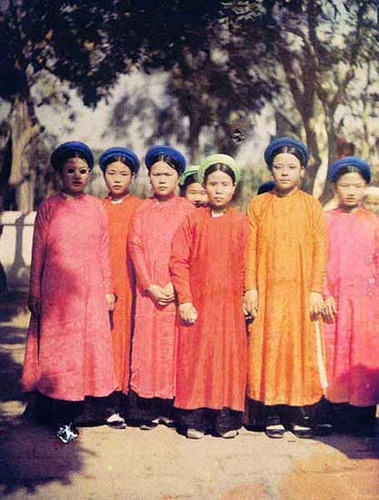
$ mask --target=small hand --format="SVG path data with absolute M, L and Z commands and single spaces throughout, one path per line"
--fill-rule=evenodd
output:
M 163 289 L 168 295 L 168 299 L 169 297 L 170 301 L 174 301 L 175 299 L 175 293 L 173 285 L 170 281 L 169 283 L 164 286 Z
M 33 316 L 38 319 L 41 315 L 41 299 L 32 295 L 29 295 L 28 302 L 28 307 Z
M 257 289 L 250 289 L 245 292 L 243 302 L 243 309 L 244 313 L 246 316 L 250 316 L 254 319 L 257 315 L 258 309 L 258 293 Z
M 179 305 L 178 309 L 179 315 L 182 320 L 183 321 L 191 324 L 195 323 L 198 317 L 198 314 L 196 309 L 192 303 L 190 302 L 186 302 L 188 303 L 183 303 Z
M 164 306 L 171 302 L 173 299 L 172 295 L 170 291 L 166 291 L 165 288 L 162 287 L 158 285 L 153 284 L 152 283 L 147 290 L 150 295 L 154 301 L 158 304 L 162 306 Z
M 109 311 L 113 311 L 115 306 L 116 299 L 115 294 L 111 293 L 106 293 L 105 296 L 108 308 Z
M 337 306 L 335 300 L 332 296 L 329 296 L 325 298 L 324 303 L 324 308 L 322 314 L 323 318 L 328 322 L 333 322 L 337 313 Z
M 324 305 L 323 297 L 322 297 L 321 293 L 317 292 L 310 292 L 309 300 L 310 304 L 310 313 L 312 318 L 316 318 L 323 311 Z

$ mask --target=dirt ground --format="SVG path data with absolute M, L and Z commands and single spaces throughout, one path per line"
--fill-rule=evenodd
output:
M 288 432 L 282 441 L 271 440 L 259 433 L 242 430 L 236 439 L 228 440 L 207 436 L 198 442 L 189 440 L 163 425 L 149 432 L 130 427 L 123 430 L 114 430 L 105 426 L 80 429 L 80 440 L 64 446 L 45 428 L 26 422 L 21 416 L 26 402 L 20 390 L 20 381 L 27 325 L 29 316 L 25 306 L 26 294 L 15 293 L 1 303 L 0 347 L 0 496 L 9 499 L 46 499 L 95 500 L 99 499 L 152 500 L 212 499 L 229 500 L 271 499 L 298 500 L 337 500 L 379 499 L 379 432 L 369 438 L 337 435 L 302 441 Z

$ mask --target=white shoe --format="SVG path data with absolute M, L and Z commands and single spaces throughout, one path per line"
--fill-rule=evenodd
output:
M 187 430 L 187 438 L 192 439 L 200 439 L 204 437 L 205 433 L 201 431 L 191 428 Z
M 235 438 L 238 434 L 238 431 L 236 430 L 230 430 L 223 433 L 220 433 L 220 437 L 224 438 L 225 439 L 231 439 Z
M 109 416 L 106 420 L 107 425 L 113 428 L 122 429 L 126 428 L 126 423 L 123 417 L 120 416 L 119 413 L 113 413 L 113 414 Z

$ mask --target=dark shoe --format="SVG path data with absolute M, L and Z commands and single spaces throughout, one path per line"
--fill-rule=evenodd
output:
M 328 436 L 332 434 L 333 432 L 333 428 L 332 424 L 326 423 L 322 423 L 324 424 L 318 424 L 314 429 L 315 434 L 318 436 Z
M 159 422 L 159 420 L 158 418 L 151 421 L 145 421 L 139 426 L 141 430 L 151 430 L 157 427 Z
M 62 443 L 66 444 L 77 439 L 78 437 L 78 432 L 76 428 L 74 427 L 72 423 L 69 424 L 59 425 L 56 435 L 57 437 Z
M 271 424 L 265 426 L 265 433 L 269 438 L 276 439 L 281 439 L 283 438 L 286 431 L 286 428 L 281 424 Z

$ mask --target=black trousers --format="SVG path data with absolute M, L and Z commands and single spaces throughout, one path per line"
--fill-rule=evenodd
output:
M 130 391 L 128 395 L 128 416 L 130 420 L 141 423 L 146 422 L 150 422 L 159 417 L 164 417 L 174 419 L 173 399 L 151 398 L 144 398 L 140 396 L 134 391 Z
M 26 409 L 24 415 L 27 418 L 36 421 L 41 424 L 54 426 L 66 424 L 74 422 L 83 409 L 83 401 L 67 401 L 50 398 L 38 392 L 30 393 L 29 401 Z
M 348 403 L 330 403 L 330 419 L 334 429 L 346 432 L 354 432 L 360 430 L 364 430 L 365 425 L 366 426 L 374 425 L 376 417 L 376 406 L 360 407 L 351 405 Z
M 215 410 L 204 408 L 189 410 L 178 410 L 178 419 L 180 427 L 187 429 L 191 428 L 202 432 L 213 431 L 221 434 L 231 430 L 236 430 L 240 428 L 242 424 L 242 412 L 233 410 L 229 408 L 224 408 L 220 410 Z
M 323 400 L 312 405 L 300 406 L 278 405 L 266 405 L 259 401 L 248 399 L 247 404 L 247 419 L 246 426 L 258 430 L 262 430 L 268 425 L 284 424 L 284 426 L 299 425 L 310 427 L 316 426 L 319 422 L 325 423 L 324 410 L 324 404 Z

